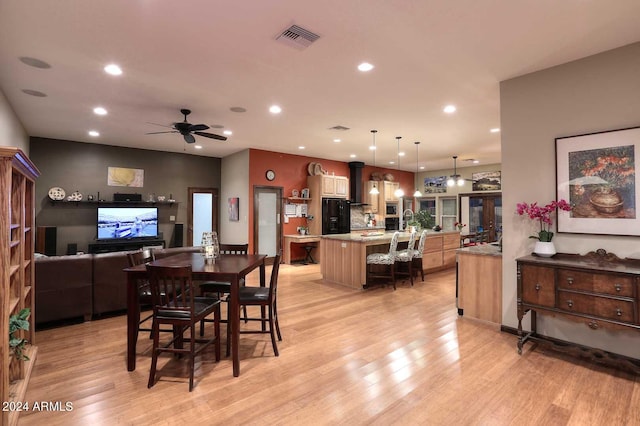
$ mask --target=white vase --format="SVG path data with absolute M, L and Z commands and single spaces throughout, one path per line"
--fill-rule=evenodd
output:
M 545 242 L 537 241 L 534 248 L 533 253 L 541 257 L 551 257 L 556 254 L 556 250 L 553 242 Z

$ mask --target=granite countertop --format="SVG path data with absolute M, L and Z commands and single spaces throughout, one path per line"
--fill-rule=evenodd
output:
M 378 241 L 383 243 L 386 242 L 390 242 L 392 236 L 395 231 L 388 231 L 375 230 L 367 232 L 344 234 L 337 234 L 323 235 L 322 238 L 327 239 L 339 240 L 344 241 L 363 242 Z M 458 231 L 444 232 L 440 231 L 440 232 L 428 230 L 428 236 L 453 233 L 458 234 Z M 410 236 L 410 232 L 400 232 L 399 241 L 408 241 Z
M 382 225 L 377 225 L 372 227 L 366 226 L 353 226 L 350 228 L 352 232 L 353 231 L 359 231 L 378 230 L 384 230 L 385 228 L 384 224 Z
M 490 243 L 488 244 L 484 244 L 457 249 L 457 253 L 465 253 L 479 255 L 502 256 L 502 252 L 500 248 L 497 244 Z

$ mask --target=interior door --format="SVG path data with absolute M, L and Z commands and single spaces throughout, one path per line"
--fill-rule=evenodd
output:
M 253 205 L 254 211 L 254 237 L 253 246 L 256 253 L 269 255 L 267 257 L 274 257 L 282 248 L 282 200 L 283 187 L 254 186 L 254 201 Z
M 481 229 L 489 231 L 489 241 L 496 241 L 499 237 L 502 230 L 502 199 L 501 194 L 482 194 L 464 195 L 460 197 L 460 201 L 462 208 L 460 222 L 468 224 L 469 233 L 473 234 Z
M 213 231 L 218 232 L 218 190 L 215 188 L 198 188 L 188 187 L 188 196 L 189 200 L 188 205 L 187 246 L 197 246 L 201 245 L 201 239 L 203 232 L 209 232 Z

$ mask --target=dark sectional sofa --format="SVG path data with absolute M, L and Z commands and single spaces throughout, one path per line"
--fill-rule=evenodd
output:
M 35 258 L 35 320 L 37 325 L 82 317 L 85 321 L 105 314 L 126 310 L 126 275 L 123 271 L 128 265 L 127 255 L 130 251 L 108 253 L 42 257 Z M 178 248 L 155 249 L 154 253 L 157 259 L 184 252 L 199 252 L 201 247 L 176 247 Z

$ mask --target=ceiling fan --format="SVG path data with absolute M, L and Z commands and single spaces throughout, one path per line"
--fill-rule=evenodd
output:
M 184 122 L 177 122 L 173 123 L 173 126 L 165 126 L 175 130 L 168 131 L 145 133 L 148 134 L 180 133 L 184 138 L 185 142 L 190 143 L 195 143 L 195 138 L 192 134 L 218 140 L 226 141 L 227 137 L 211 133 L 203 132 L 203 130 L 209 129 L 209 126 L 202 124 L 191 124 L 187 121 L 187 117 L 192 111 L 188 109 L 181 109 L 180 111 L 184 116 Z
M 473 179 L 468 179 L 464 178 L 459 174 L 457 172 L 457 168 L 456 161 L 458 157 L 457 155 L 453 156 L 454 164 L 454 174 L 450 176 L 448 180 L 447 181 L 447 186 L 451 187 L 454 186 L 463 186 L 466 180 L 467 181 L 476 183 Z

